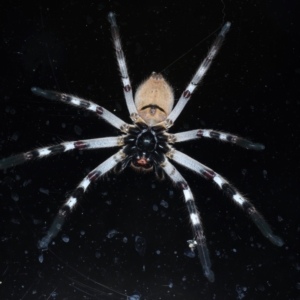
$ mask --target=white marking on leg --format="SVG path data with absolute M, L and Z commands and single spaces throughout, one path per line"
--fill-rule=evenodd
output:
M 48 148 L 44 148 L 37 151 L 39 151 L 39 156 L 44 156 L 48 155 L 53 151 L 48 150 Z
M 203 132 L 203 136 L 206 137 L 210 138 L 210 130 L 204 130 Z
M 95 104 L 90 102 L 91 106 L 87 109 L 89 109 L 96 112 L 98 105 Z
M 68 201 L 67 201 L 65 205 L 69 206 L 71 210 L 72 210 L 75 205 L 76 205 L 77 201 L 77 199 L 73 197 L 70 197 Z
M 199 218 L 197 214 L 192 213 L 191 215 L 190 213 L 190 218 L 192 222 L 193 226 L 194 225 L 200 224 L 200 222 Z
M 80 187 L 83 187 L 84 191 L 86 190 L 90 183 L 91 182 L 90 179 L 86 178 L 81 182 Z
M 183 192 L 185 199 L 186 203 L 188 200 L 193 200 L 193 196 L 190 189 L 185 189 L 187 190 L 183 190 Z
M 80 104 L 80 100 L 78 98 L 72 97 L 71 100 L 71 102 L 75 105 L 79 106 Z
M 65 152 L 69 150 L 71 150 L 75 148 L 74 146 L 74 142 L 66 142 L 68 143 L 63 143 L 63 144 L 65 147 L 64 153 Z
M 236 193 L 233 197 L 233 199 L 241 205 L 245 202 L 245 200 L 241 195 L 237 193 L 237 195 Z
M 130 86 L 130 82 L 129 78 L 122 78 L 123 83 L 124 87 L 128 85 Z
M 222 140 L 226 140 L 227 135 L 222 133 L 221 133 L 219 137 L 221 141 Z
M 217 175 L 212 179 L 220 186 L 218 187 L 222 188 L 222 184 L 224 183 L 224 179 L 223 181 L 222 178 L 218 175 Z
M 191 94 L 192 94 L 196 87 L 196 86 L 192 81 L 187 88 L 186 91 L 187 89 L 190 93 Z

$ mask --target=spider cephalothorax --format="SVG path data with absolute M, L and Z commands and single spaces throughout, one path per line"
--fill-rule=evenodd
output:
M 165 128 L 161 126 L 155 126 L 151 127 L 144 123 L 135 123 L 136 126 L 129 128 L 129 133 L 124 139 L 125 146 L 123 150 L 127 157 L 131 159 L 131 166 L 135 169 L 142 171 L 150 171 L 154 168 L 155 171 L 158 171 L 160 165 L 164 160 L 164 156 L 170 149 L 167 143 L 168 138 L 164 134 Z
M 56 100 L 91 111 L 105 120 L 124 134 L 119 136 L 67 142 L 52 146 L 36 149 L 7 158 L 0 161 L 0 169 L 5 169 L 33 159 L 77 149 L 81 150 L 111 147 L 122 147 L 117 153 L 107 159 L 86 175 L 60 209 L 47 233 L 38 243 L 39 249 L 46 249 L 59 232 L 66 218 L 72 211 L 89 186 L 93 182 L 111 170 L 121 171 L 130 164 L 134 169 L 145 172 L 153 170 L 159 178 L 163 178 L 165 173 L 183 193 L 193 232 L 193 239 L 188 241 L 189 245 L 193 250 L 197 249 L 199 258 L 203 268 L 204 274 L 210 281 L 214 281 L 214 274 L 211 268 L 211 263 L 199 211 L 198 211 L 191 191 L 187 182 L 169 160 L 173 161 L 193 171 L 206 179 L 213 181 L 216 185 L 240 207 L 246 212 L 261 231 L 264 236 L 277 246 L 282 246 L 283 242 L 280 237 L 274 235 L 270 227 L 249 201 L 244 197 L 226 180 L 219 174 L 197 161 L 172 147 L 171 144 L 202 138 L 209 138 L 219 140 L 237 145 L 247 149 L 263 150 L 264 146 L 238 137 L 233 135 L 208 129 L 200 129 L 172 134 L 166 132 L 174 123 L 187 103 L 198 84 L 205 74 L 219 49 L 230 26 L 229 22 L 224 25 L 208 53 L 174 107 L 174 95 L 171 87 L 161 74 L 153 73 L 137 90 L 134 100 L 115 17 L 113 13 L 109 13 L 108 18 L 111 24 L 111 29 L 123 86 L 126 102 L 133 125 L 126 123 L 116 116 L 97 104 L 83 99 L 53 91 L 43 90 L 39 88 L 31 88 L 34 94 L 52 100 Z

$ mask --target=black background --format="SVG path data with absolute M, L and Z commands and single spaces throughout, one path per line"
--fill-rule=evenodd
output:
M 221 50 L 208 73 L 170 132 L 201 128 L 211 128 L 233 133 L 265 144 L 266 149 L 260 153 L 205 139 L 179 144 L 177 148 L 223 175 L 250 199 L 286 244 L 279 249 L 265 239 L 244 213 L 212 184 L 182 167 L 177 167 L 190 185 L 203 219 L 216 281 L 210 284 L 203 275 L 198 257 L 190 258 L 183 254 L 188 249 L 186 241 L 192 238 L 188 217 L 181 192 L 175 189 L 169 180 L 159 181 L 151 174 L 140 174 L 128 169 L 118 176 L 110 173 L 90 188 L 44 256 L 44 263 L 38 261 L 39 254 L 36 244 L 67 196 L 87 173 L 118 150 L 114 149 L 65 153 L 0 172 L 1 218 L 1 299 L 126 299 L 120 294 L 137 295 L 145 299 L 300 299 L 299 218 L 299 94 L 300 86 L 299 3 L 295 1 L 211 1 L 111 1 L 107 2 L 63 1 L 56 5 L 43 1 L 29 5 L 24 1 L 7 1 L 1 12 L 2 33 L 1 47 L 0 158 L 39 147 L 74 140 L 117 135 L 118 131 L 88 112 L 35 96 L 29 90 L 33 86 L 74 94 L 97 103 L 129 122 L 111 39 L 107 15 L 110 10 L 116 13 L 133 88 L 154 71 L 162 72 L 172 85 L 177 99 L 200 63 L 223 23 L 231 20 L 232 27 Z M 135 236 L 143 237 L 146 242 L 146 253 L 142 256 L 135 249 Z M 110 230 L 117 230 L 118 234 L 109 239 L 107 235 Z M 163 199 L 168 203 L 167 209 L 159 204 Z M 69 236 L 69 242 L 62 241 L 62 234 Z M 109 290 L 98 283 L 113 289 Z

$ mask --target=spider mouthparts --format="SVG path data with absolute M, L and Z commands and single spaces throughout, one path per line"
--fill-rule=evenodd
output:
M 148 163 L 148 162 L 145 157 L 143 157 L 139 159 L 138 158 L 137 163 L 140 165 L 147 165 Z

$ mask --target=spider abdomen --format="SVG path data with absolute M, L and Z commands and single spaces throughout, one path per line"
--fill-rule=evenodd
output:
M 171 87 L 161 74 L 153 72 L 149 78 L 141 84 L 137 90 L 135 97 L 135 104 L 140 117 L 150 126 L 157 124 L 165 120 L 172 110 L 174 102 L 174 98 L 173 91 Z

